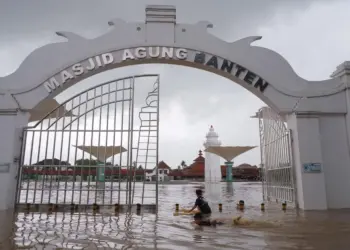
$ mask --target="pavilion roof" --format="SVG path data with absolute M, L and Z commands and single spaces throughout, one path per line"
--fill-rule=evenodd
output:
M 82 146 L 74 146 L 90 154 L 95 157 L 100 161 L 103 162 L 107 159 L 117 154 L 119 154 L 127 151 L 126 149 L 121 146 L 84 146 L 80 145 Z
M 45 117 L 46 115 L 51 114 L 46 118 L 60 118 L 64 116 L 67 117 L 72 117 L 76 116 L 70 111 L 68 111 L 63 107 L 65 106 L 60 106 L 60 104 L 54 99 L 47 99 L 43 101 L 39 104 L 39 105 L 29 111 L 30 115 L 29 123 L 30 122 L 39 121 Z M 51 112 L 58 107 L 60 107 L 55 112 Z
M 223 158 L 227 161 L 230 161 L 236 157 L 256 147 L 257 146 L 212 146 L 214 147 L 209 147 L 204 151 L 215 154 Z

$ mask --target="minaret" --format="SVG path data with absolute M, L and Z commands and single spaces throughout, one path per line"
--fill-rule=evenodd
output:
M 222 178 L 221 172 L 220 161 L 220 157 L 214 154 L 207 152 L 205 152 L 205 181 L 208 182 L 220 182 Z M 222 144 L 221 143 L 218 138 L 219 138 L 218 134 L 215 132 L 213 126 L 211 126 L 206 136 L 206 140 L 203 144 L 205 148 L 207 148 L 211 146 L 219 146 Z

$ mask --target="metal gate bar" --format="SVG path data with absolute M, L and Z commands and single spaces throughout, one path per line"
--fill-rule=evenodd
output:
M 155 198 L 156 202 L 156 207 L 158 207 L 158 166 L 159 158 L 158 160 L 159 137 L 159 76 L 153 85 L 152 90 L 148 94 L 145 100 L 146 105 L 142 107 L 139 114 L 139 118 L 141 123 L 139 128 L 137 149 L 136 156 L 136 166 L 140 165 L 144 165 L 145 174 L 143 178 L 142 191 L 141 198 L 141 204 L 144 204 L 146 179 L 146 172 L 148 169 L 148 167 L 154 167 L 153 169 L 156 173 L 155 175 L 156 179 L 155 183 L 156 187 L 155 193 L 155 197 L 150 198 Z M 134 180 L 134 189 L 135 187 L 135 178 Z M 136 175 L 136 168 L 134 173 Z M 149 193 L 152 190 L 148 190 Z
M 291 133 L 287 128 L 283 118 L 276 113 L 269 107 L 264 107 L 258 111 L 261 158 L 262 178 L 263 196 L 264 200 L 272 200 L 295 203 L 294 167 L 292 159 L 291 142 Z
M 140 203 L 147 197 L 151 197 L 148 189 L 146 197 L 143 191 L 138 193 L 134 190 L 144 189 L 145 183 L 135 185 L 134 159 L 139 147 L 133 148 L 134 134 L 143 132 L 141 120 L 139 128 L 134 128 L 134 99 L 135 79 L 151 77 L 156 78 L 157 86 L 159 86 L 159 75 L 139 75 L 106 82 L 90 88 L 68 99 L 55 108 L 32 126 L 25 128 L 23 132 L 21 159 L 19 171 L 19 181 L 17 193 L 17 204 L 60 204 L 91 205 L 95 203 L 100 205 L 127 204 Z M 156 111 L 157 119 L 156 132 L 158 136 L 159 112 L 159 99 L 157 99 Z M 153 203 L 157 203 L 158 196 L 156 187 Z M 156 155 L 156 162 L 158 162 L 158 138 L 157 136 Z M 143 181 L 145 175 L 143 171 Z

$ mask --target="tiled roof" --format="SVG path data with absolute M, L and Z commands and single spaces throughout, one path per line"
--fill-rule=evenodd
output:
M 179 169 L 175 170 L 172 170 L 169 174 L 169 176 L 183 176 L 184 174 L 182 170 L 177 170 Z
M 253 166 L 249 164 L 245 163 L 244 164 L 240 164 L 240 165 L 236 167 L 238 168 L 251 168 L 249 169 L 253 168 L 257 168 L 257 166 L 253 165 L 255 166 Z
M 199 155 L 194 161 L 191 165 L 181 170 L 177 169 L 176 170 L 172 170 L 169 174 L 169 176 L 175 176 L 200 177 L 204 177 L 205 173 L 205 159 L 202 155 L 202 151 L 199 151 Z M 233 167 L 233 172 L 238 171 L 236 170 L 241 169 L 254 170 L 258 168 L 256 166 L 252 166 L 248 164 L 242 164 L 237 167 Z M 226 167 L 227 166 L 224 165 L 220 166 L 222 175 L 222 177 L 226 177 Z
M 205 158 L 202 156 L 202 152 L 203 151 L 199 150 L 199 155 L 195 160 L 194 158 L 194 162 L 205 162 Z

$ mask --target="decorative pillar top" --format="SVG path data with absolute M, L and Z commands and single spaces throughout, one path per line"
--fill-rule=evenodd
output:
M 214 127 L 211 125 L 209 129 L 209 131 L 206 135 L 206 140 L 203 145 L 207 148 L 211 146 L 219 146 L 221 145 L 221 141 L 218 140 L 219 136 L 217 132 L 215 132 Z
M 146 23 L 150 23 L 154 22 L 159 23 L 172 23 L 176 24 L 176 8 L 175 6 L 167 5 L 148 5 L 145 10 L 146 12 Z
M 332 73 L 330 77 L 334 78 L 343 76 L 344 75 L 349 74 L 350 76 L 350 61 L 346 61 L 344 62 L 338 66 L 337 66 L 336 70 Z

